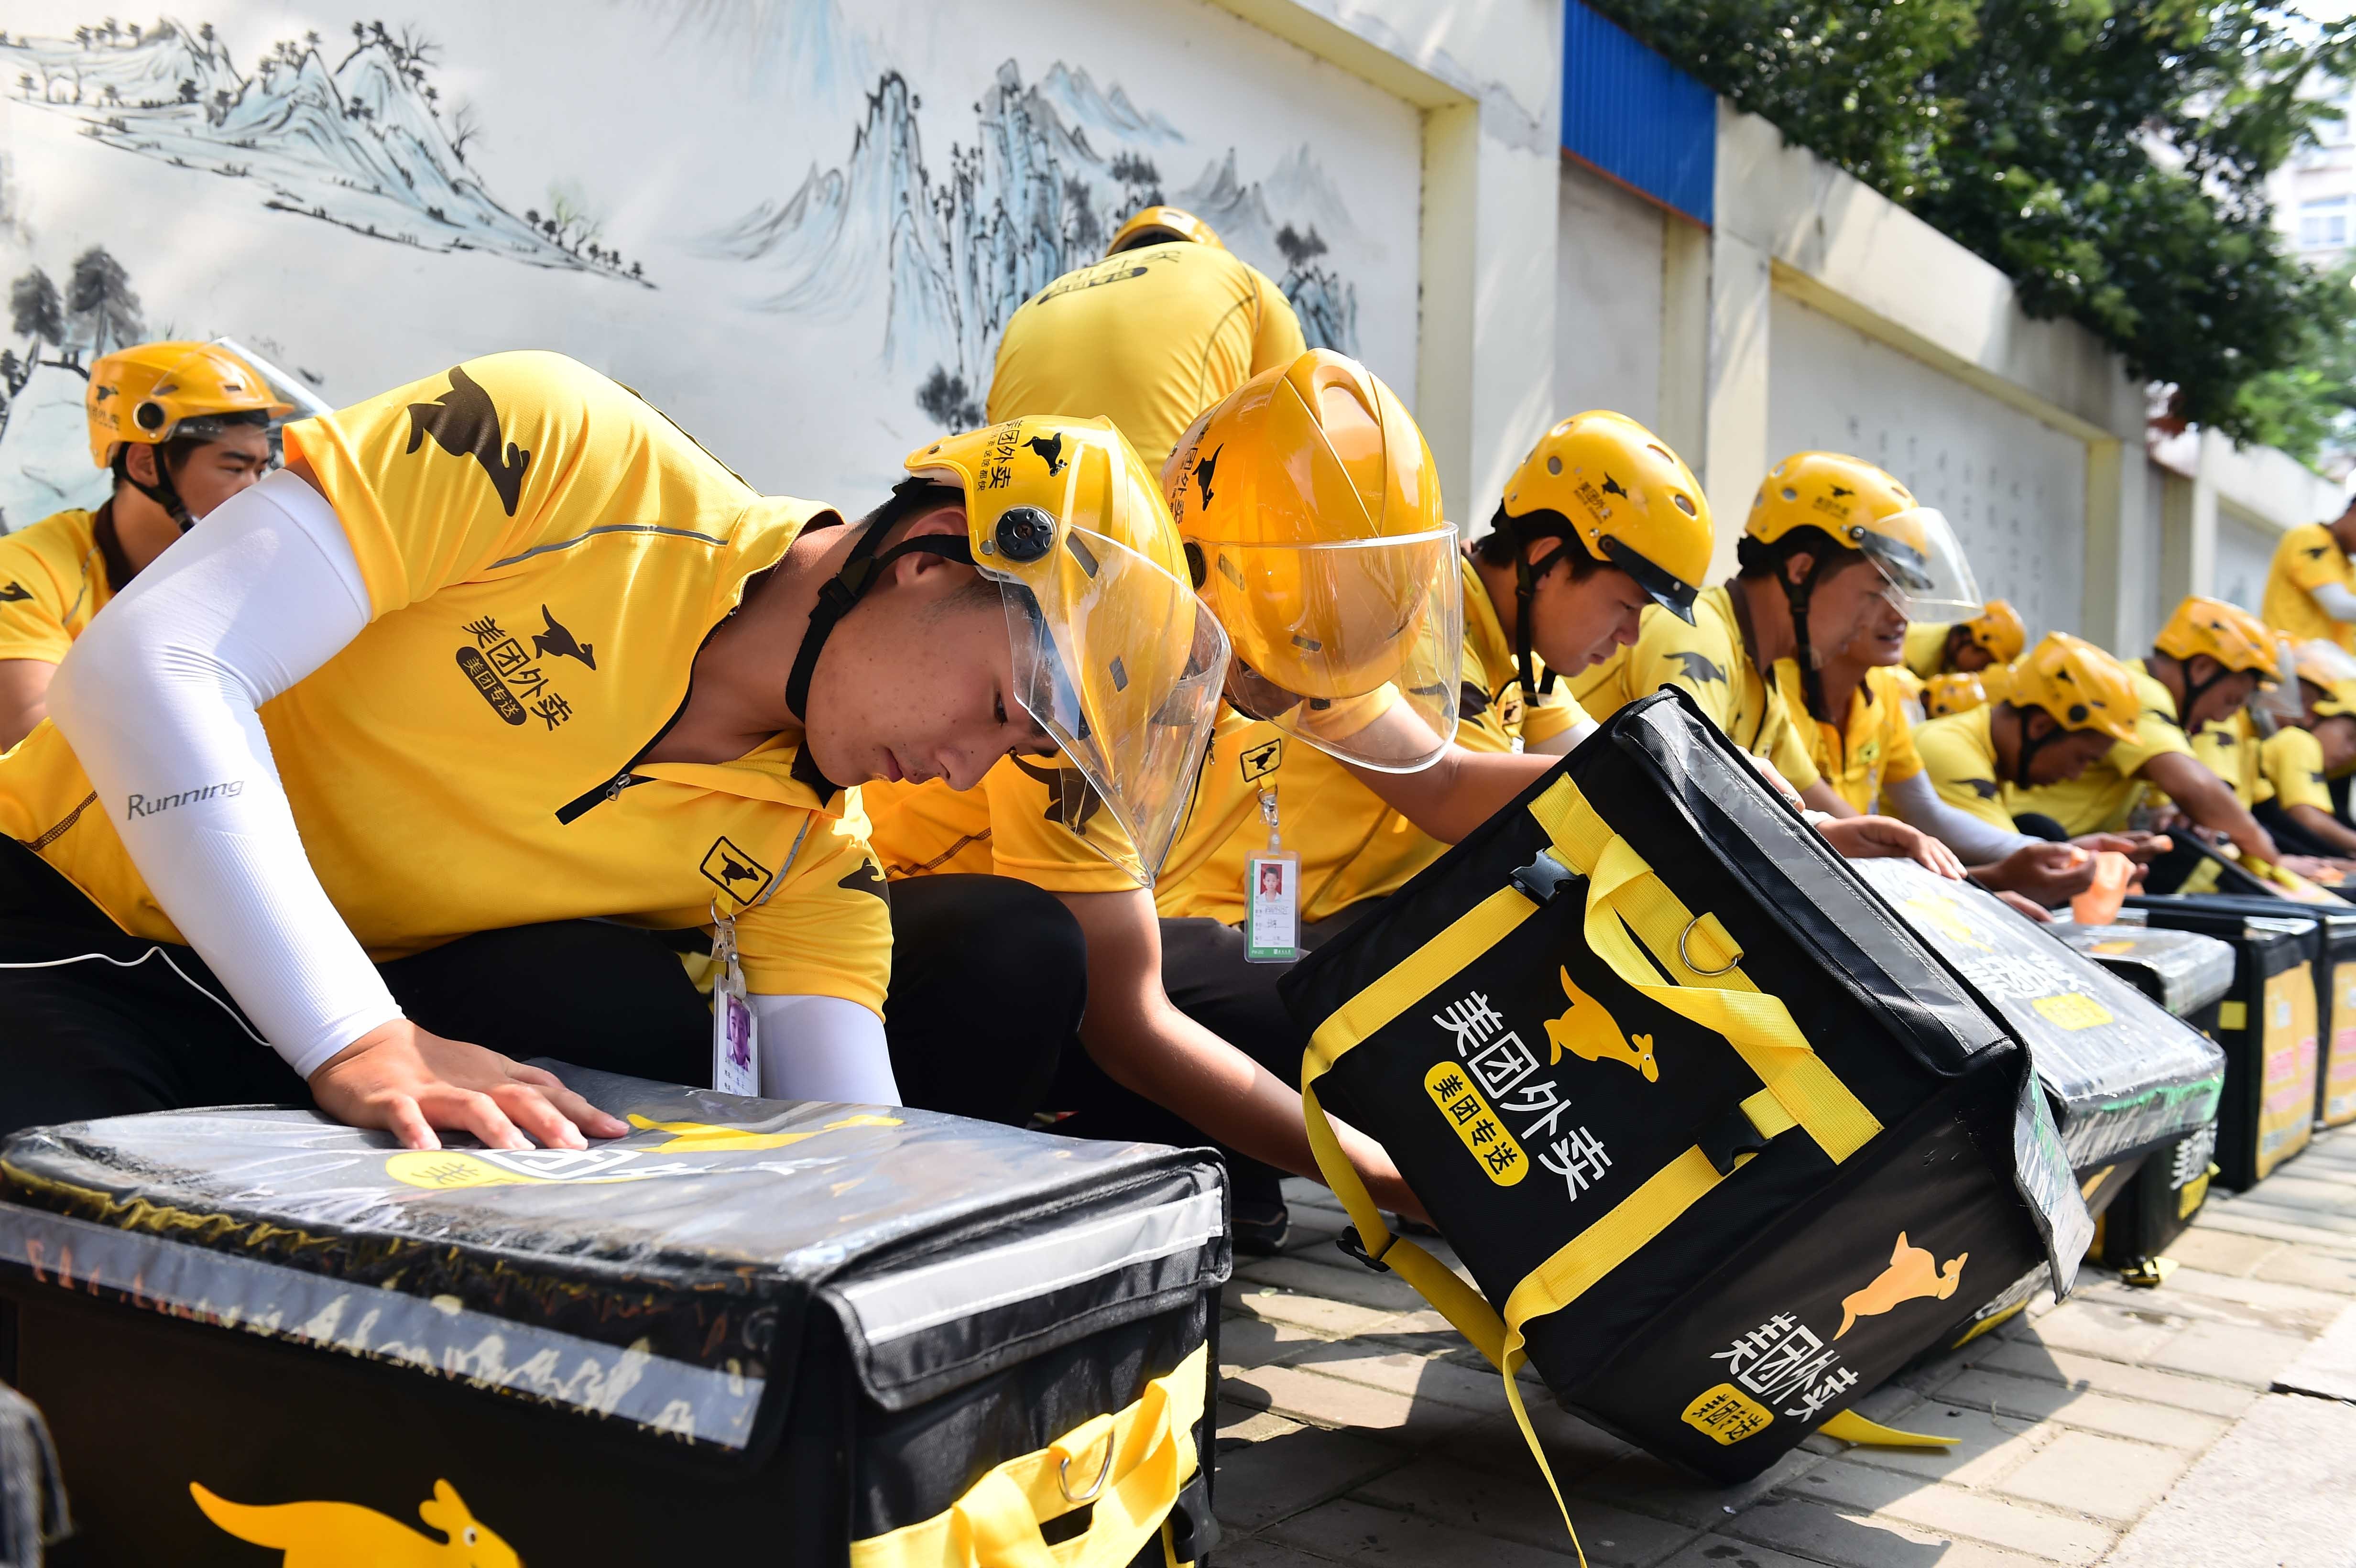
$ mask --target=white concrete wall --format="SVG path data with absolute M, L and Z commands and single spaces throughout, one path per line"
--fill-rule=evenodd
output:
M 1778 292 L 1771 307 L 1770 449 L 1774 457 L 1811 448 L 1849 452 L 1879 464 L 1952 521 L 1969 556 L 1984 595 L 2010 598 L 2036 633 L 2081 627 L 2077 581 L 2084 559 L 2085 443 L 2029 416 L 1955 378 Z
M 2280 531 L 2227 504 L 2219 507 L 2212 594 L 2255 613 L 2260 609 L 2270 563 Z
M 1555 357 L 1555 407 L 1561 414 L 1605 407 L 1657 430 L 1660 425 L 1665 225 L 1685 223 L 1570 158 L 1561 162 Z

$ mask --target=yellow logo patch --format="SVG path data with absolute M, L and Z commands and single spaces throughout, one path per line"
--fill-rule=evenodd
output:
M 1558 966 L 1559 981 L 1570 1005 L 1559 1018 L 1546 1020 L 1545 1029 L 1550 1043 L 1549 1064 L 1558 1063 L 1565 1051 L 1589 1061 L 1616 1061 L 1637 1070 L 1648 1083 L 1659 1081 L 1652 1034 L 1625 1036 L 1603 1005 L 1583 992 L 1569 976 L 1567 968 Z
M 1453 1061 L 1442 1061 L 1430 1069 L 1423 1079 L 1427 1093 L 1494 1183 L 1507 1187 L 1517 1184 L 1526 1174 L 1527 1163 L 1519 1146 L 1494 1114 L 1464 1069 Z
M 1721 1445 L 1731 1445 L 1772 1424 L 1773 1413 L 1729 1382 L 1720 1382 L 1690 1401 L 1680 1416 L 1685 1422 Z
M 436 1479 L 434 1498 L 418 1505 L 421 1520 L 447 1539 L 438 1541 L 376 1510 L 350 1502 L 308 1500 L 265 1506 L 239 1504 L 221 1498 L 193 1481 L 188 1488 L 198 1507 L 214 1524 L 236 1539 L 283 1553 L 283 1568 L 522 1568 L 522 1559 L 503 1539 L 476 1520 L 448 1481 Z
M 1869 1285 L 1843 1298 L 1843 1323 L 1833 1338 L 1841 1339 L 1859 1317 L 1885 1314 L 1901 1303 L 1915 1299 L 1945 1299 L 1954 1295 L 1968 1253 L 1961 1253 L 1942 1266 L 1930 1251 L 1911 1245 L 1904 1232 L 1898 1234 L 1889 1266 Z
M 2034 999 L 2031 1005 L 2039 1014 L 2064 1029 L 2076 1030 L 2114 1022 L 2114 1015 L 2093 998 L 2082 993 L 2072 992 Z

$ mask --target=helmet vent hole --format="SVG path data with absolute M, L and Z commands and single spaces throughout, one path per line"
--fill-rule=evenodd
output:
M 1558 476 L 1562 471 L 1562 464 L 1559 456 L 1551 455 L 1547 458 L 1547 470 L 1550 475 Z
M 1781 493 L 1783 500 L 1788 503 L 1796 501 L 1798 497 L 1796 489 L 1787 485 L 1783 488 Z
M 1245 579 L 1239 570 L 1229 557 L 1223 553 L 1217 559 L 1217 566 L 1222 574 L 1239 591 L 1246 588 Z
M 1122 660 L 1117 656 L 1109 661 L 1108 671 L 1117 693 L 1125 691 L 1129 681 Z
M 1065 537 L 1065 544 L 1067 551 L 1090 579 L 1097 577 L 1100 570 L 1098 561 L 1076 532 L 1067 532 Z
M 1694 502 L 1683 493 L 1676 493 L 1674 496 L 1675 505 L 1688 517 L 1698 517 L 1698 511 Z
M 1290 639 L 1293 645 L 1308 652 L 1322 652 L 1323 642 L 1296 632 Z

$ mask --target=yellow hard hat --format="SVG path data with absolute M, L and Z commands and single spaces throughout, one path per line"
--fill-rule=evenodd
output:
M 2317 702 L 2314 711 L 2318 719 L 2346 715 L 2356 716 L 2356 680 L 2334 682 L 2328 689 L 2328 695 Z
M 1239 666 L 1231 701 L 1331 753 L 1373 768 L 1408 772 L 1436 760 L 1454 733 L 1462 665 L 1462 592 L 1455 529 L 1444 518 L 1434 461 L 1414 421 L 1392 391 L 1356 360 L 1321 348 L 1254 377 L 1196 420 L 1164 466 L 1162 482 L 1196 583 L 1233 641 Z
M 2004 599 L 1988 600 L 1979 614 L 1961 624 L 1973 642 L 1987 651 L 1997 664 L 2007 664 L 2019 657 L 2027 645 L 2026 624 L 2017 609 Z
M 1226 636 L 1189 586 L 1182 545 L 1150 471 L 1108 419 L 1023 418 L 935 442 L 905 459 L 910 475 L 956 485 L 965 493 L 967 559 L 1002 590 L 1013 649 L 1014 694 L 1098 793 L 1127 835 L 1127 846 L 1088 839 L 1149 887 L 1172 841 L 1215 719 L 1227 656 Z
M 1979 674 L 1965 672 L 1947 672 L 1931 677 L 1922 684 L 1922 701 L 1925 716 L 1936 718 L 1972 710 L 1986 704 L 1989 698 Z
M 1164 239 L 1192 241 L 1225 251 L 1225 245 L 1209 225 L 1190 212 L 1172 206 L 1157 205 L 1142 208 L 1120 224 L 1106 248 L 1106 258 L 1141 245 L 1164 242 Z M 1161 231 L 1162 238 L 1157 238 L 1154 231 Z
M 2126 667 L 2096 645 L 2065 633 L 2049 633 L 2034 648 L 2009 667 L 2008 687 L 2002 699 L 2017 707 L 2040 709 L 2053 718 L 2062 731 L 2097 731 L 2118 741 L 2134 741 L 2141 706 Z
M 2214 598 L 2196 595 L 2184 599 L 2153 644 L 2158 652 L 2181 660 L 2206 655 L 2232 672 L 2255 671 L 2270 682 L 2276 673 L 2274 637 L 2258 617 L 2237 606 Z
M 1841 546 L 1866 553 L 1901 598 L 1910 621 L 1980 614 L 1984 606 L 1967 560 L 1944 515 L 1922 506 L 1893 475 L 1861 458 L 1826 452 L 1803 452 L 1785 458 L 1762 481 L 1745 525 L 1746 536 L 1772 545 L 1800 527 L 1820 528 Z
M 186 421 L 229 414 L 260 412 L 275 420 L 294 411 L 293 405 L 279 400 L 263 376 L 242 357 L 219 344 L 166 340 L 138 345 L 103 356 L 92 363 L 84 399 L 92 463 L 102 468 L 111 464 L 117 445 L 126 443 L 158 445 L 185 432 Z
M 1627 573 L 1655 601 L 1691 624 L 1693 603 L 1709 567 L 1713 547 L 1711 517 L 1701 486 L 1683 460 L 1644 426 L 1616 411 L 1589 411 L 1562 421 L 1543 435 L 1508 480 L 1498 515 L 1502 527 L 1552 513 L 1592 557 Z

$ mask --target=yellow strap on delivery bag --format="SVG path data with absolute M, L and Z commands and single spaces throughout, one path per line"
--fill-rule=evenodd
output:
M 1149 1383 L 1141 1399 L 1116 1413 L 1093 1417 L 1044 1449 L 1001 1463 L 941 1514 L 884 1534 L 851 1543 L 851 1568 L 1124 1568 L 1163 1525 L 1174 1500 L 1199 1464 L 1191 1428 L 1205 1405 L 1208 1344 L 1198 1348 L 1170 1373 Z M 1044 1541 L 1041 1523 L 1093 1504 L 1087 1530 L 1053 1547 Z
M 1398 1273 L 1500 1370 L 1510 1408 L 1578 1546 L 1576 1531 L 1521 1400 L 1515 1374 L 1526 1360 L 1524 1324 L 1563 1308 L 1651 1241 L 1724 1178 L 1699 1147 L 1686 1150 L 1516 1285 L 1501 1317 L 1472 1287 L 1412 1241 L 1392 1235 L 1340 1146 L 1315 1092 L 1316 1082 L 1347 1052 L 1444 984 L 1535 912 L 1538 903 L 1516 885 L 1492 894 L 1326 1019 L 1314 1033 L 1304 1056 L 1302 1100 L 1307 1134 L 1322 1173 L 1347 1211 L 1369 1257 Z M 1740 968 L 1741 951 L 1714 914 L 1692 915 L 1630 844 L 1610 827 L 1569 778 L 1559 778 L 1529 807 L 1563 865 L 1588 879 L 1583 933 L 1589 946 L 1632 989 L 1726 1039 L 1766 1086 L 1741 1107 L 1764 1137 L 1803 1128 L 1837 1164 L 1880 1132 L 1880 1124 L 1815 1053 L 1780 997 L 1762 992 Z

